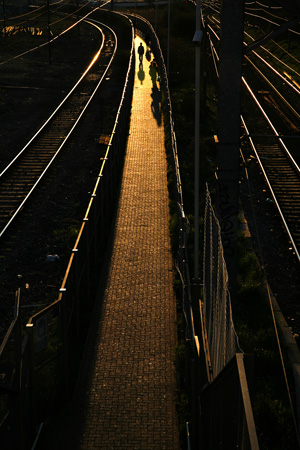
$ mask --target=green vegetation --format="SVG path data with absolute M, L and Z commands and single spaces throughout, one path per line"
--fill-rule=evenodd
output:
M 56 229 L 53 233 L 54 237 L 58 244 L 63 245 L 65 245 L 67 248 L 72 249 L 76 240 L 80 227 L 80 223 L 76 224 L 68 225 L 64 228 Z
M 249 242 L 242 235 L 239 237 L 238 306 L 235 319 L 235 325 L 241 347 L 244 351 L 255 355 L 255 377 L 252 397 L 255 419 L 261 450 L 294 449 L 296 441 L 292 415 L 287 395 L 265 283 L 264 275 Z M 195 100 L 194 83 L 195 74 L 194 63 L 194 49 L 192 42 L 194 27 L 194 7 L 190 4 L 172 3 L 171 19 L 169 88 L 170 87 L 183 191 L 185 212 L 193 225 L 194 159 L 194 104 Z M 205 183 L 209 182 L 214 197 L 215 146 L 213 136 L 216 132 L 217 114 L 217 86 L 210 63 L 202 52 L 202 63 L 209 75 L 206 80 L 202 73 L 201 134 L 200 176 L 201 182 L 201 199 L 200 212 L 204 216 Z M 188 396 L 183 381 L 185 375 L 186 359 L 183 330 L 184 326 L 180 305 L 178 305 L 178 345 L 176 351 L 176 365 L 178 373 L 178 411 L 183 448 L 184 448 L 185 422 L 189 420 Z M 161 8 L 156 15 L 154 10 L 143 10 L 142 14 L 155 26 L 166 61 L 167 57 L 167 8 Z M 170 225 L 172 244 L 176 243 L 176 221 L 172 204 Z M 190 250 L 189 260 L 192 266 L 193 252 Z M 179 280 L 175 279 L 175 290 L 178 290 Z M 292 376 L 289 369 L 288 375 L 292 384 Z M 168 152 L 169 141 L 167 136 L 166 147 Z M 281 42 L 281 46 L 286 46 L 287 42 Z M 278 46 L 274 45 L 274 53 Z M 189 250 L 193 247 L 189 243 Z M 169 185 L 172 179 L 170 174 Z M 193 238 L 191 229 L 191 242 Z
M 251 353 L 255 355 L 255 371 L 253 405 L 254 413 L 261 450 L 266 450 L 271 448 L 275 450 L 284 449 L 294 449 L 296 440 L 292 414 L 289 403 L 273 322 L 270 312 L 270 307 L 265 284 L 264 276 L 255 254 L 249 250 L 249 245 L 242 236 L 240 240 L 238 310 L 235 325 L 241 347 L 245 353 Z M 288 361 L 284 361 L 287 367 L 290 385 L 294 384 Z

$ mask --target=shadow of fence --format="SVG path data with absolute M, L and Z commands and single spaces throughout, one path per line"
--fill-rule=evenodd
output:
M 33 446 L 42 428 L 42 420 L 60 396 L 66 397 L 74 374 L 73 368 L 76 363 L 77 350 L 82 344 L 85 318 L 93 303 L 93 269 L 97 265 L 109 231 L 111 206 L 115 196 L 122 165 L 122 154 L 127 133 L 134 79 L 134 51 L 132 38 L 131 57 L 121 103 L 107 149 L 77 240 L 73 249 L 57 300 L 30 318 L 24 331 L 21 330 L 19 313 L 20 291 L 16 295 L 15 317 L 0 348 L 0 430 L 1 450 L 25 450 Z M 191 419 L 188 428 L 187 439 L 189 448 L 196 449 L 204 448 L 213 450 L 238 448 L 257 450 L 258 446 L 248 386 L 251 375 L 252 359 L 243 353 L 234 351 L 227 358 L 223 358 L 228 342 L 222 341 L 224 352 L 220 347 L 219 354 L 224 361 L 214 373 L 207 310 L 207 298 L 212 298 L 212 294 L 206 295 L 204 307 L 199 297 L 192 298 L 187 249 L 188 223 L 184 210 L 176 140 L 167 75 L 162 52 L 156 35 L 151 25 L 139 16 L 131 15 L 132 20 L 141 33 L 150 35 L 152 50 L 160 69 L 161 85 L 164 92 L 167 121 L 166 130 L 171 139 L 171 155 L 174 177 L 174 195 L 177 211 L 178 237 L 178 249 L 176 264 L 181 281 L 181 299 L 185 322 L 187 365 L 186 385 L 190 395 Z M 220 295 L 216 295 L 214 305 L 210 307 L 210 311 L 217 309 Z M 214 324 L 216 333 L 213 342 L 218 340 L 218 325 Z M 200 308 L 192 309 L 197 302 Z M 209 281 L 209 286 L 214 287 L 213 281 Z
M 232 321 L 230 302 L 228 302 L 228 287 L 225 279 L 222 286 L 218 285 L 218 275 L 212 271 L 206 280 L 207 286 L 204 304 L 200 299 L 200 295 L 193 292 L 189 273 L 187 244 L 189 225 L 184 212 L 184 208 L 176 140 L 167 72 L 162 51 L 156 34 L 151 24 L 142 17 L 132 13 L 130 16 L 142 36 L 150 37 L 152 51 L 160 69 L 161 85 L 165 98 L 166 130 L 171 142 L 171 156 L 174 178 L 174 186 L 173 197 L 176 203 L 177 215 L 178 247 L 176 265 L 181 281 L 181 300 L 185 323 L 185 330 L 187 363 L 185 384 L 189 395 L 191 414 L 191 420 L 187 427 L 187 448 L 194 450 L 204 449 L 211 450 L 241 448 L 245 450 L 259 450 L 249 391 L 253 374 L 253 357 L 242 352 L 239 348 Z M 207 329 L 207 318 L 219 309 L 219 315 L 212 325 L 214 333 Z M 217 260 L 211 249 L 207 248 L 208 259 Z M 220 239 L 216 243 L 220 257 L 222 254 L 222 243 Z M 219 259 L 226 280 L 226 267 L 224 261 Z M 214 214 L 211 208 L 205 215 L 209 221 Z M 218 346 L 218 355 L 215 361 L 213 348 Z M 210 235 L 211 243 L 216 236 Z M 210 313 L 206 314 L 209 307 Z M 222 297 L 225 301 L 221 302 Z
M 0 348 L 0 450 L 25 450 L 33 447 L 43 426 L 42 421 L 61 400 L 67 398 L 76 379 L 75 371 L 85 339 L 88 318 L 91 313 L 99 280 L 99 272 L 110 230 L 113 211 L 112 206 L 116 200 L 127 140 L 135 71 L 134 34 L 132 27 L 132 43 L 127 74 L 121 99 L 114 125 L 102 164 L 64 276 L 57 300 L 30 318 L 25 329 L 21 330 L 19 310 L 20 298 L 20 290 L 16 295 L 16 307 L 15 316 Z

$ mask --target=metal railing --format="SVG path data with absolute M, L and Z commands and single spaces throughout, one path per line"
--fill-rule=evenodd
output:
M 187 250 L 187 241 L 189 229 L 189 224 L 184 212 L 183 197 L 176 138 L 174 125 L 171 98 L 169 89 L 167 72 L 162 51 L 156 34 L 150 22 L 136 14 L 130 14 L 131 17 L 137 29 L 141 30 L 144 35 L 149 34 L 151 42 L 151 50 L 159 67 L 160 75 L 160 85 L 163 91 L 165 102 L 164 101 L 166 118 L 165 123 L 166 132 L 170 137 L 171 143 L 170 147 L 172 168 L 174 176 L 174 187 L 173 196 L 176 204 L 177 220 L 178 242 L 178 249 L 176 259 L 176 266 L 181 279 L 182 291 L 182 299 L 183 311 L 185 316 L 187 335 L 187 340 L 193 345 L 193 349 L 197 354 L 198 344 L 198 339 L 195 333 L 192 307 L 190 283 Z
M 0 348 L 0 359 L 1 363 L 0 370 L 0 430 L 2 430 L 0 437 L 1 446 L 5 449 L 8 448 L 19 448 L 21 437 L 21 423 L 20 416 L 21 400 L 19 396 L 21 381 L 21 355 L 22 349 L 21 345 L 20 318 L 20 290 L 17 290 L 15 297 L 14 317 L 4 338 Z M 10 428 L 15 427 L 15 432 L 10 436 Z
M 189 224 L 184 212 L 183 198 L 175 132 L 167 73 L 163 56 L 158 39 L 154 30 L 150 23 L 142 17 L 132 13 L 134 24 L 144 35 L 149 34 L 151 42 L 151 49 L 160 69 L 161 85 L 165 98 L 166 129 L 171 141 L 171 158 L 174 177 L 174 198 L 176 203 L 178 232 L 178 249 L 176 259 L 176 265 L 181 281 L 181 295 L 182 309 L 185 317 L 186 343 L 188 362 L 186 381 L 190 395 L 191 421 L 188 426 L 187 439 L 188 446 L 194 450 L 198 450 L 204 442 L 207 449 L 228 448 L 243 448 L 251 450 L 259 450 L 248 388 L 247 378 L 251 375 L 250 364 L 251 358 L 243 353 L 235 353 L 240 351 L 231 318 L 227 284 L 225 275 L 224 284 L 221 288 L 225 299 L 225 308 L 228 312 L 223 325 L 225 336 L 230 327 L 228 343 L 225 339 L 219 339 L 219 361 L 215 366 L 215 372 L 210 358 L 209 341 L 206 329 L 205 316 L 209 317 L 199 297 L 199 312 L 193 309 L 187 247 Z M 225 387 L 222 391 L 223 383 L 227 383 L 229 391 L 233 393 L 233 397 L 228 396 Z M 214 308 L 211 304 L 207 304 L 206 308 Z M 227 430 L 223 433 L 223 427 L 228 425 Z M 211 281 L 216 290 L 215 279 Z M 217 332 L 213 339 L 218 340 Z M 233 441 L 235 446 L 229 447 Z M 199 330 L 200 337 L 195 333 Z M 220 350 L 222 345 L 224 352 Z M 226 272 L 226 267 L 222 267 Z
M 236 354 L 242 352 L 234 326 L 232 317 L 231 302 L 228 284 L 228 277 L 221 236 L 221 231 L 219 222 L 214 212 L 212 205 L 209 191 L 207 186 L 206 195 L 206 201 L 204 225 L 204 263 L 203 276 L 204 280 L 203 301 L 204 312 L 203 317 L 205 324 L 213 378 L 215 378 L 226 365 Z
M 224 257 L 220 225 L 212 206 L 209 190 L 207 186 L 204 225 L 204 288 L 203 303 L 200 301 L 200 311 L 203 347 L 204 373 L 206 370 L 207 382 L 206 386 L 202 386 L 200 395 L 201 401 L 203 429 L 204 429 L 203 438 L 205 449 L 210 450 L 240 448 L 255 450 L 259 449 L 248 385 L 253 377 L 253 356 L 245 355 L 240 347 L 233 323 L 226 265 Z
M 121 103 L 113 131 L 102 166 L 74 247 L 57 300 L 32 317 L 26 327 L 22 348 L 18 345 L 9 351 L 8 341 L 13 346 L 19 341 L 13 337 L 15 332 L 21 334 L 18 320 L 14 321 L 7 336 L 5 345 L 1 346 L 0 361 L 0 374 L 4 371 L 7 375 L 7 387 L 0 378 L 0 411 L 7 412 L 0 417 L 0 437 L 3 450 L 11 448 L 4 443 L 15 441 L 15 448 L 19 450 L 27 449 L 33 443 L 46 411 L 48 415 L 52 405 L 53 395 L 67 390 L 73 365 L 72 355 L 76 346 L 82 341 L 82 321 L 86 311 L 91 309 L 93 301 L 91 268 L 97 265 L 99 254 L 106 238 L 109 224 L 108 220 L 111 202 L 122 161 L 121 153 L 126 137 L 134 77 L 134 51 L 132 43 L 130 64 Z M 201 440 L 210 440 L 217 429 L 219 438 L 225 439 L 224 424 L 228 424 L 227 437 L 237 432 L 231 422 L 226 422 L 229 410 L 234 410 L 238 418 L 239 442 L 245 449 L 257 450 L 254 423 L 251 419 L 251 406 L 244 367 L 245 355 L 241 353 L 231 359 L 215 378 L 211 375 L 208 348 L 200 300 L 200 315 L 193 313 L 187 251 L 188 222 L 184 212 L 179 166 L 168 80 L 163 57 L 157 37 L 151 25 L 141 17 L 132 14 L 136 26 L 143 32 L 151 35 L 152 50 L 160 69 L 161 83 L 165 98 L 167 132 L 171 138 L 171 157 L 174 175 L 174 196 L 177 208 L 178 246 L 176 265 L 181 280 L 182 304 L 185 319 L 188 362 L 188 384 L 190 385 L 192 418 L 189 428 L 189 444 L 192 449 L 199 449 Z M 200 423 L 207 419 L 209 413 L 214 416 L 213 428 L 207 427 L 205 436 L 199 435 Z M 8 363 L 5 370 L 3 356 L 5 351 L 9 352 L 10 358 L 18 358 L 19 369 Z M 229 400 L 225 389 L 221 389 L 227 379 L 231 379 L 228 389 L 234 389 L 234 396 Z M 194 319 L 202 331 L 201 337 L 195 334 Z M 222 416 L 218 413 L 221 403 L 228 406 L 222 409 Z
M 66 395 L 70 388 L 70 381 L 76 358 L 76 348 L 82 346 L 85 339 L 84 333 L 86 329 L 85 317 L 91 313 L 100 276 L 99 272 L 110 228 L 113 210 L 112 205 L 116 197 L 124 156 L 125 145 L 128 133 L 135 70 L 134 31 L 132 26 L 132 42 L 128 69 L 120 103 L 111 135 L 92 194 L 73 249 L 67 267 L 57 300 L 31 317 L 27 323 L 25 331 L 20 329 L 19 313 L 13 322 L 1 347 L 0 358 L 0 432 L 1 450 L 7 450 L 13 448 L 17 450 L 25 450 L 31 447 L 42 425 L 43 420 L 50 415 L 61 394 Z M 20 342 L 23 333 L 23 341 L 14 352 L 11 348 L 16 342 Z

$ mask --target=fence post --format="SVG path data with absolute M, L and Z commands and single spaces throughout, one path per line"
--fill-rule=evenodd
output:
M 218 124 L 217 171 L 218 182 L 217 187 L 217 210 L 222 232 L 222 238 L 225 258 L 228 271 L 229 285 L 233 310 L 235 309 L 237 290 L 237 247 L 238 213 L 239 169 L 240 126 L 240 108 L 243 47 L 243 26 L 244 0 L 223 0 L 221 15 L 221 39 L 220 62 L 219 93 Z
M 22 383 L 21 378 L 22 374 L 21 369 L 22 347 L 21 336 L 21 324 L 19 307 L 20 295 L 20 287 L 16 293 L 17 299 L 16 311 L 17 317 L 16 323 L 15 338 L 15 360 L 16 374 L 18 398 L 17 403 L 17 412 L 18 416 L 17 420 L 18 438 L 18 446 L 19 450 L 24 450 L 24 437 L 23 416 L 23 412 Z
M 75 320 L 76 338 L 78 338 L 80 334 L 80 330 L 81 310 L 81 305 L 80 298 L 78 290 L 78 248 L 73 248 L 72 251 L 73 255 L 72 268 L 72 293 L 74 304 L 75 316 Z
M 192 345 L 193 345 L 191 340 L 187 340 L 188 352 L 188 357 L 190 377 L 190 391 L 191 413 L 191 424 L 192 428 L 191 433 L 191 444 L 192 450 L 199 450 L 199 413 L 198 415 L 199 407 L 198 403 L 197 376 L 197 369 L 195 356 L 193 353 Z
M 65 288 L 60 288 L 61 298 L 61 323 L 62 341 L 63 363 L 63 381 L 64 391 L 68 393 L 69 385 L 68 381 L 69 377 L 69 360 L 68 347 L 69 349 L 68 340 L 68 306 L 66 301 L 66 297 L 64 294 L 66 290 Z
M 86 249 L 85 247 L 86 261 L 86 293 L 88 300 L 89 305 L 91 302 L 91 283 L 90 272 L 91 262 L 90 257 L 91 259 L 90 246 L 91 242 L 90 241 L 90 222 L 88 217 L 86 217 L 82 220 L 85 224 L 84 230 L 85 238 L 85 243 Z
M 236 356 L 237 368 L 239 376 L 241 389 L 241 393 L 245 414 L 245 415 L 251 448 L 251 450 L 259 450 L 259 446 L 256 431 L 253 414 L 249 392 L 247 379 L 244 361 L 244 353 L 237 353 Z
M 98 217 L 97 204 L 98 206 L 97 198 L 97 194 L 93 192 L 92 197 L 92 207 L 91 205 L 92 211 L 91 210 L 92 216 L 92 233 L 94 241 L 93 250 L 93 265 L 97 265 L 98 261 L 99 248 L 98 229 Z
M 31 322 L 26 325 L 26 333 L 28 337 L 28 341 L 29 351 L 28 350 L 29 358 L 29 374 L 28 379 L 29 393 L 29 397 L 31 400 L 31 404 L 30 431 L 30 436 L 33 435 L 36 422 L 36 394 L 35 389 L 36 391 L 35 380 L 35 357 L 33 333 L 34 331 L 34 326 Z

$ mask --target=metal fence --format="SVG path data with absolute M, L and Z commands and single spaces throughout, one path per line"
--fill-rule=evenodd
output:
M 128 69 L 121 100 L 108 146 L 75 244 L 66 271 L 57 300 L 30 318 L 24 331 L 20 327 L 20 315 L 17 307 L 15 317 L 0 349 L 0 450 L 24 450 L 31 448 L 41 428 L 44 418 L 50 415 L 60 396 L 67 397 L 74 373 L 74 366 L 78 357 L 76 350 L 82 347 L 85 337 L 83 333 L 86 329 L 86 317 L 92 310 L 94 298 L 99 276 L 95 276 L 95 268 L 99 267 L 109 233 L 112 215 L 112 204 L 116 197 L 124 156 L 125 146 L 128 132 L 135 68 L 134 31 L 132 26 L 132 44 Z
M 258 442 L 253 415 L 251 402 L 249 392 L 249 380 L 253 367 L 253 359 L 250 355 L 246 355 L 242 353 L 237 353 L 230 361 L 223 370 L 201 393 L 202 423 L 203 430 L 202 437 L 202 446 L 207 450 L 230 450 L 234 449 L 253 450 L 259 450 Z
M 241 353 L 242 351 L 239 345 L 232 318 L 231 301 L 228 286 L 228 277 L 225 259 L 224 259 L 220 225 L 212 207 L 210 194 L 207 186 L 206 195 L 206 201 L 204 227 L 204 252 L 203 275 L 203 296 L 204 316 L 206 327 L 209 352 L 213 378 L 215 378 L 226 365 L 237 353 Z
M 27 324 L 22 346 L 20 342 L 21 331 L 16 306 L 16 317 L 0 350 L 0 434 L 1 450 L 25 450 L 33 443 L 42 426 L 43 417 L 51 412 L 56 393 L 67 392 L 74 362 L 71 356 L 82 340 L 82 322 L 86 311 L 90 309 L 92 301 L 91 290 L 93 283 L 91 267 L 95 266 L 107 231 L 110 206 L 122 160 L 120 154 L 126 137 L 134 77 L 134 50 L 132 46 L 132 54 L 123 96 L 110 142 L 75 245 L 73 250 L 57 301 L 32 317 Z M 216 265 L 217 260 L 221 262 L 221 243 L 216 245 L 217 253 L 213 256 L 216 234 L 206 240 L 206 255 L 210 267 L 220 267 L 215 275 L 205 269 L 205 308 L 200 300 L 200 313 L 193 313 L 187 251 L 188 222 L 184 210 L 176 142 L 167 74 L 159 42 L 150 23 L 138 16 L 132 15 L 136 27 L 151 37 L 152 50 L 160 68 L 161 84 L 164 93 L 167 118 L 165 125 L 171 139 L 171 158 L 174 176 L 174 194 L 177 210 L 178 238 L 178 249 L 176 264 L 181 281 L 182 307 L 185 319 L 187 355 L 188 359 L 186 381 L 190 388 L 190 398 L 192 414 L 187 444 L 198 450 L 201 442 L 205 441 L 208 449 L 244 448 L 254 450 L 258 449 L 244 362 L 247 358 L 242 352 L 235 355 L 234 350 L 238 348 L 235 335 L 231 334 L 229 350 L 225 341 L 226 332 L 232 325 L 226 281 L 226 267 Z M 208 200 L 207 226 L 210 230 L 215 217 Z M 219 302 L 219 298 L 224 299 L 225 305 L 214 307 L 213 298 Z M 211 365 L 210 355 L 214 355 L 214 345 L 219 345 L 216 357 Z M 195 321 L 200 329 L 201 337 L 195 334 Z M 222 288 L 214 285 L 223 276 Z M 232 436 L 238 436 L 231 448 Z M 205 323 L 210 324 L 207 332 Z M 233 420 L 227 420 L 231 414 Z M 211 332 L 214 327 L 217 333 Z M 221 324 L 224 317 L 225 323 Z
M 144 18 L 135 14 L 131 14 L 130 16 L 138 30 L 140 30 L 145 37 L 146 33 L 150 38 L 152 51 L 160 71 L 160 85 L 164 95 L 164 107 L 165 119 L 164 124 L 166 132 L 170 138 L 170 161 L 172 165 L 174 185 L 173 196 L 176 206 L 178 242 L 178 249 L 176 259 L 176 266 L 181 279 L 183 312 L 185 317 L 187 342 L 192 345 L 193 349 L 197 354 L 198 344 L 198 338 L 195 334 L 190 285 L 190 280 L 187 251 L 187 242 L 189 230 L 189 223 L 184 211 L 183 197 L 176 138 L 174 125 L 171 98 L 166 67 L 163 55 L 158 38 L 151 24 Z
M 240 448 L 247 450 L 259 450 L 249 392 L 248 384 L 251 377 L 252 357 L 241 352 L 232 319 L 230 299 L 227 282 L 228 278 L 220 236 L 220 229 L 212 207 L 209 192 L 207 194 L 205 218 L 206 224 L 204 275 L 204 302 L 200 301 L 200 297 L 192 301 L 192 296 L 188 262 L 187 242 L 189 226 L 184 209 L 176 141 L 167 73 L 162 52 L 156 35 L 150 23 L 143 18 L 134 14 L 132 16 L 136 25 L 143 33 L 149 35 L 151 40 L 151 49 L 160 68 L 161 86 L 165 96 L 166 130 L 171 139 L 171 159 L 174 177 L 174 197 L 177 209 L 178 239 L 178 247 L 176 265 L 181 280 L 182 308 L 185 319 L 187 360 L 186 383 L 190 398 L 191 416 L 191 423 L 187 425 L 187 447 L 196 450 L 203 448 L 210 450 Z M 193 306 L 199 302 L 199 309 Z M 197 335 L 195 330 L 199 330 Z
M 20 430 L 20 424 L 21 400 L 19 395 L 21 380 L 21 349 L 20 316 L 19 312 L 20 306 L 20 290 L 15 295 L 15 306 L 14 317 L 1 345 L 0 350 L 0 425 L 2 433 L 0 435 L 0 442 L 4 449 L 8 448 L 11 449 L 18 448 L 21 439 Z M 15 428 L 14 433 L 10 434 L 11 428 Z
M 200 305 L 204 369 L 207 376 L 207 385 L 202 387 L 200 395 L 201 401 L 204 446 L 208 450 L 240 448 L 255 450 L 259 448 L 250 398 L 249 381 L 251 385 L 253 377 L 253 357 L 244 354 L 239 345 L 233 322 L 230 297 L 228 286 L 228 276 L 223 251 L 220 225 L 212 206 L 210 194 L 207 186 L 204 226 L 203 289 L 203 301 Z

